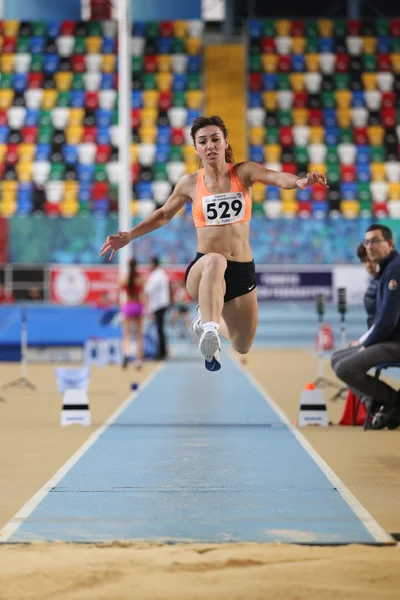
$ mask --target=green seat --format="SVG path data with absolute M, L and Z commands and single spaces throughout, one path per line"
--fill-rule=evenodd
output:
M 314 19 L 305 19 L 305 34 L 307 38 L 310 37 L 315 37 L 317 38 L 319 34 L 318 30 L 317 21 Z
M 334 79 L 335 85 L 336 90 L 348 90 L 349 88 L 350 78 L 349 74 L 345 73 L 337 73 L 333 75 Z
M 340 179 L 340 165 L 338 164 L 331 164 L 327 166 L 327 176 L 326 174 L 327 179 L 330 184 L 334 184 L 339 183 Z
M 360 208 L 360 214 L 362 217 L 366 217 L 371 216 L 372 212 L 372 203 L 370 202 L 360 202 L 362 201 L 359 202 Z
M 17 44 L 16 51 L 18 53 L 29 53 L 30 49 L 30 38 L 28 37 L 19 37 Z
M 146 23 L 145 35 L 149 38 L 155 38 L 158 36 L 159 32 L 159 22 L 157 21 L 150 21 Z
M 371 162 L 374 163 L 378 163 L 385 162 L 386 160 L 386 151 L 384 146 L 371 146 L 370 148 L 371 158 Z
M 376 29 L 378 37 L 379 36 L 385 36 L 389 35 L 389 24 L 388 19 L 382 18 L 375 20 Z
M 88 202 L 80 201 L 79 206 L 79 215 L 86 216 L 87 216 L 91 213 L 90 202 Z
M 263 21 L 262 32 L 263 32 L 263 36 L 269 37 L 273 37 L 276 35 L 275 22 L 273 19 L 267 19 Z
M 268 144 L 275 144 L 279 143 L 279 135 L 278 128 L 273 126 L 269 127 L 267 127 L 265 131 L 265 143 Z
M 46 126 L 51 124 L 51 110 L 48 110 L 42 109 L 40 113 L 39 120 L 39 127 Z
M 32 54 L 32 58 L 30 66 L 30 71 L 33 72 L 42 72 L 43 70 L 43 63 L 44 59 L 42 54 L 35 55 L 37 54 L 33 55 Z
M 258 53 L 257 55 L 251 55 L 249 58 L 249 71 L 252 72 L 261 72 L 262 70 L 262 66 L 261 57 Z
M 112 124 L 114 125 L 118 125 L 119 121 L 119 113 L 118 106 L 115 106 L 113 110 L 112 119 Z
M 184 39 L 180 38 L 173 38 L 172 45 L 172 53 L 175 54 L 185 54 L 186 52 L 186 43 Z
M 281 126 L 291 126 L 292 124 L 292 111 L 290 110 L 286 110 L 278 109 L 277 111 L 277 115 L 278 125 Z
M 319 51 L 319 42 L 318 37 L 314 36 L 308 36 L 306 40 L 306 52 L 309 53 L 318 53 Z
M 88 24 L 88 36 L 102 36 L 101 22 L 99 21 L 89 21 Z
M 252 214 L 255 216 L 263 216 L 264 214 L 264 203 L 262 202 L 253 202 L 252 205 Z
M 337 148 L 336 146 L 327 146 L 326 162 L 328 165 L 331 164 L 335 165 L 339 164 L 339 158 Z
M 53 131 L 53 127 L 50 125 L 44 125 L 40 127 L 39 126 L 38 135 L 38 143 L 47 144 L 51 143 L 52 139 Z
M 324 108 L 335 108 L 336 106 L 335 94 L 331 91 L 322 91 L 321 96 L 322 104 Z
M 352 128 L 340 128 L 339 133 L 340 143 L 353 143 L 353 132 Z
M 75 39 L 74 50 L 74 54 L 84 54 L 86 51 L 86 46 L 85 37 L 81 36 L 77 36 Z
M 131 64 L 131 68 L 133 73 L 142 73 L 143 71 L 143 57 L 141 56 L 133 56 L 132 59 Z
M 166 165 L 165 163 L 155 163 L 153 166 L 154 179 L 157 181 L 161 181 L 168 180 L 168 176 L 167 172 Z
M 109 194 L 110 200 L 118 202 L 119 196 L 119 185 L 118 183 L 114 183 L 109 185 Z
M 51 163 L 51 167 L 49 176 L 49 180 L 57 181 L 61 181 L 64 179 L 65 173 L 65 164 L 61 162 L 53 162 L 55 163 Z
M 71 87 L 72 90 L 83 90 L 85 89 L 84 82 L 83 74 L 79 73 L 74 73 L 73 75 Z
M 145 73 L 142 78 L 143 84 L 143 89 L 146 90 L 156 90 L 157 86 L 156 75 L 152 73 Z
M 347 23 L 345 19 L 344 19 L 339 18 L 334 20 L 334 36 L 337 37 L 343 37 L 347 36 Z
M 399 53 L 400 51 L 400 38 L 392 38 L 391 41 L 391 49 L 393 53 Z
M 196 73 L 189 73 L 187 76 L 187 89 L 190 90 L 197 90 L 201 89 L 201 84 L 200 75 Z
M 40 21 L 33 21 L 32 24 L 32 36 L 36 37 L 45 36 L 46 34 L 46 26 L 44 22 Z
M 369 54 L 366 54 L 362 55 L 362 62 L 363 70 L 366 72 L 376 72 L 377 70 L 377 62 L 376 55 Z
M 289 76 L 289 74 L 285 73 L 278 73 L 277 78 L 277 89 L 280 90 L 291 90 L 291 84 Z
M 103 182 L 107 181 L 107 178 L 106 165 L 102 164 L 96 164 L 95 167 L 94 180 L 97 182 Z
M 175 107 L 186 107 L 185 91 L 177 91 L 173 93 L 173 98 L 172 105 Z
M 308 147 L 306 146 L 295 146 L 294 154 L 295 156 L 295 161 L 300 169 L 302 169 L 300 168 L 306 169 L 309 161 L 308 156 Z
M 367 182 L 359 182 L 357 185 L 358 192 L 358 196 L 360 203 L 364 202 L 368 204 L 369 203 L 370 204 L 372 199 L 371 196 L 370 184 Z
M 169 154 L 169 161 L 183 162 L 184 158 L 183 157 L 183 151 L 182 146 L 173 146 L 172 144 Z
M 68 91 L 61 91 L 63 92 L 58 92 L 58 94 L 56 104 L 59 107 L 69 107 L 70 105 L 70 92 Z
M 0 79 L 0 89 L 12 89 L 12 74 L 8 73 L 2 73 Z

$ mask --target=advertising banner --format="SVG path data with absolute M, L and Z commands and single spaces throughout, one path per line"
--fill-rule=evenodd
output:
M 322 294 L 328 302 L 332 300 L 332 273 L 329 267 L 319 271 L 314 270 L 310 271 L 302 270 L 294 268 L 291 270 L 284 270 L 280 271 L 279 267 L 274 270 L 263 270 L 262 267 L 257 268 L 256 276 L 258 296 L 259 300 L 300 301 L 309 300 L 315 300 L 318 295 Z

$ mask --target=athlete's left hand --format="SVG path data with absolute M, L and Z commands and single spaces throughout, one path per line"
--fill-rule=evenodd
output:
M 307 173 L 307 177 L 297 179 L 296 184 L 300 189 L 305 190 L 309 186 L 318 183 L 322 185 L 327 188 L 329 187 L 326 180 L 325 176 L 318 171 L 314 170 L 314 171 Z

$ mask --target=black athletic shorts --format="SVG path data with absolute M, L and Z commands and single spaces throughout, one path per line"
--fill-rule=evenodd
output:
M 255 264 L 253 260 L 249 262 L 241 262 L 231 261 L 227 260 L 227 268 L 224 276 L 226 284 L 226 292 L 224 298 L 224 302 L 227 302 L 235 298 L 246 294 L 256 288 Z M 198 252 L 195 259 L 188 266 L 185 273 L 185 284 L 191 267 L 205 254 L 199 253 Z

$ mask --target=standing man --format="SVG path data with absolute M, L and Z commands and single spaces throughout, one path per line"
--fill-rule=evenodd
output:
M 388 362 L 400 362 L 400 255 L 395 249 L 391 230 L 383 225 L 375 224 L 368 227 L 365 235 L 364 244 L 369 260 L 377 263 L 377 271 L 376 278 L 378 282 L 376 305 L 376 315 L 372 326 L 360 344 L 350 349 L 342 359 L 333 362 L 332 366 L 337 376 L 351 388 L 358 390 L 367 396 L 372 396 L 375 383 L 373 377 L 367 374 L 370 369 L 381 363 Z M 379 379 L 376 390 L 377 396 L 383 406 L 374 416 L 372 424 L 373 429 L 382 429 L 387 426 L 394 428 L 400 425 L 400 393 L 384 382 Z
M 170 303 L 170 284 L 168 276 L 164 269 L 160 265 L 158 257 L 153 257 L 150 264 L 151 266 L 150 274 L 145 285 L 144 289 L 147 296 L 147 306 L 149 313 L 153 314 L 157 329 L 159 341 L 157 359 L 162 360 L 167 357 L 167 349 L 165 331 L 165 315 Z

